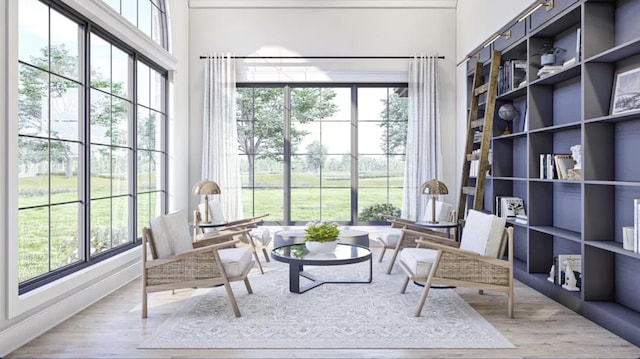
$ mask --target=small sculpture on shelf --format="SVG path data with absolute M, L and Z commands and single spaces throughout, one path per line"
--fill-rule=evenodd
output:
M 581 145 L 578 144 L 570 147 L 572 158 L 575 163 L 574 168 L 567 171 L 567 178 L 571 180 L 579 180 L 581 177 L 582 160 L 582 156 Z
M 570 147 L 572 157 L 576 164 L 574 165 L 574 169 L 576 169 L 580 170 L 582 167 L 582 160 L 581 145 L 578 144 Z
M 561 286 L 565 289 L 569 291 L 578 291 L 580 290 L 578 286 L 577 287 L 578 282 L 575 274 L 571 267 L 569 261 L 565 261 L 566 264 L 565 269 L 564 280 L 564 284 Z
M 518 110 L 512 105 L 512 104 L 508 103 L 501 106 L 498 110 L 498 115 L 505 123 L 505 128 L 501 135 L 507 135 L 512 133 L 512 131 L 509 127 L 509 123 L 513 121 L 514 119 L 518 118 L 520 114 Z

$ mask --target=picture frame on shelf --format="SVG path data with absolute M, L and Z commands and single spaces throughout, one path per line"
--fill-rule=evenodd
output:
M 616 71 L 614 79 L 614 84 L 612 94 L 610 113 L 612 115 L 638 110 L 640 109 L 640 65 L 632 68 L 620 71 Z

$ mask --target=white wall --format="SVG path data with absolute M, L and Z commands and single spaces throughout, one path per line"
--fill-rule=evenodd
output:
M 408 56 L 420 53 L 445 56 L 441 68 L 443 137 L 452 139 L 455 135 L 455 9 L 377 9 L 365 8 L 333 9 L 329 8 L 227 9 L 191 8 L 190 13 L 190 130 L 190 182 L 194 183 L 200 179 L 203 81 L 203 63 L 199 56 L 214 52 L 230 52 L 236 55 L 286 56 Z M 246 60 L 239 76 L 239 80 L 312 82 L 317 81 L 361 81 L 365 82 L 386 81 L 407 81 L 408 60 L 387 60 L 359 59 L 355 60 L 293 61 L 265 60 L 268 66 Z M 455 183 L 455 141 L 444 141 L 444 182 Z M 193 197 L 191 207 L 195 207 L 197 198 Z
M 457 32 L 456 41 L 456 63 L 460 62 L 468 54 L 488 39 L 504 26 L 532 4 L 534 0 L 458 0 L 457 5 L 456 28 Z M 456 138 L 460 139 L 456 146 L 457 159 L 456 172 L 456 188 L 460 190 L 461 169 L 464 156 L 465 145 L 464 140 L 466 136 L 467 124 L 467 93 L 466 89 L 467 79 L 466 63 L 456 67 L 456 113 L 457 125 Z
M 169 153 L 170 159 L 168 171 L 170 178 L 168 185 L 169 196 L 168 211 L 184 209 L 189 214 L 189 201 L 192 184 L 189 178 L 189 126 L 189 98 L 188 93 L 189 87 L 189 11 L 186 0 L 166 0 L 169 7 L 168 17 L 171 23 L 170 32 L 171 36 L 170 51 L 177 61 L 177 69 L 169 74 L 171 84 L 169 100 L 169 127 L 168 131 L 169 143 Z
M 140 248 L 136 248 L 21 296 L 17 296 L 17 177 L 15 168 L 17 148 L 17 95 L 18 89 L 17 34 L 18 0 L 7 0 L 0 3 L 0 85 L 0 111 L 3 120 L 0 126 L 0 167 L 5 169 L 0 179 L 0 198 L 4 199 L 0 204 L 0 343 L 0 358 L 107 295 L 140 275 Z M 175 93 L 186 93 L 188 88 L 188 63 L 187 59 L 188 27 L 188 8 L 186 0 L 168 0 L 173 16 L 172 35 L 176 57 L 182 60 L 178 65 L 174 59 L 131 25 L 120 20 L 118 15 L 104 11 L 106 6 L 101 0 L 62 0 L 81 13 L 114 33 L 137 43 L 140 51 L 163 66 L 172 69 L 170 77 L 174 82 L 172 88 Z M 170 208 L 184 208 L 188 199 L 187 159 L 188 155 L 187 137 L 188 129 L 188 101 L 186 96 L 176 96 L 170 107 L 171 132 L 172 143 L 169 149 L 171 171 L 169 172 Z

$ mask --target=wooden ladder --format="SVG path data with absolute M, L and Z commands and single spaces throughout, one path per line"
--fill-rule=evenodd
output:
M 471 104 L 469 115 L 466 144 L 462 172 L 461 188 L 457 213 L 459 221 L 465 221 L 468 197 L 473 196 L 473 209 L 482 211 L 486 177 L 489 166 L 489 154 L 493 127 L 499 68 L 501 60 L 501 51 L 494 51 L 491 59 L 488 80 L 483 76 L 483 63 L 479 61 L 476 64 L 473 80 Z M 470 172 L 472 160 L 478 160 L 478 170 L 474 187 L 470 182 Z M 479 153 L 474 154 L 472 150 L 477 149 L 478 142 L 474 140 L 474 134 L 481 128 L 482 134 L 479 145 Z M 479 102 L 482 94 L 486 94 L 486 100 L 483 111 Z M 479 119 L 479 113 L 484 111 L 484 117 Z

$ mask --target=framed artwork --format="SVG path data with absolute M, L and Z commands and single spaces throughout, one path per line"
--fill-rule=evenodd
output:
M 616 72 L 614 82 L 610 114 L 616 114 L 623 113 L 640 109 L 640 67 L 636 67 L 631 69 Z

